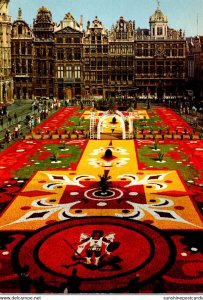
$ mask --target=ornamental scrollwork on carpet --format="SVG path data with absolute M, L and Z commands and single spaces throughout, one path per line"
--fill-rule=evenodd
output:
M 71 212 L 71 208 L 75 205 L 79 203 L 80 203 L 80 201 L 76 201 L 71 203 L 61 204 L 54 204 L 50 203 L 50 200 L 46 198 L 42 198 L 36 200 L 32 202 L 32 207 L 34 207 L 38 209 L 39 210 L 31 210 L 22 216 L 22 217 L 15 221 L 8 224 L 6 224 L 0 227 L 1 228 L 11 225 L 19 223 L 29 222 L 36 221 L 40 221 L 49 219 L 50 216 L 58 212 L 58 217 L 59 221 L 61 221 L 69 219 L 73 217 L 75 218 L 78 217 L 85 217 L 88 215 L 84 214 L 78 214 L 76 213 L 72 214 Z M 48 200 L 49 202 L 46 201 Z
M 127 179 L 131 181 L 126 187 L 134 186 L 139 185 L 147 185 L 154 186 L 155 188 L 155 190 L 159 190 L 164 189 L 167 187 L 167 184 L 163 182 L 164 178 L 171 172 L 165 172 L 167 173 L 155 174 L 152 175 L 152 174 L 144 176 L 144 178 L 140 179 L 139 178 L 137 175 L 131 174 L 125 174 L 118 176 L 118 178 L 125 179 Z
M 145 211 L 151 215 L 152 215 L 155 220 L 168 221 L 178 222 L 182 223 L 189 224 L 196 227 L 201 228 L 200 226 L 191 223 L 179 216 L 175 211 L 171 210 L 165 210 L 161 208 L 163 208 L 174 207 L 174 203 L 172 200 L 165 198 L 159 198 L 159 202 L 154 204 L 144 204 L 136 203 L 129 201 L 125 201 L 133 207 L 133 212 L 130 213 L 126 215 L 127 214 L 116 214 L 117 217 L 126 218 L 128 218 L 134 220 L 140 220 L 144 218 L 145 216 Z

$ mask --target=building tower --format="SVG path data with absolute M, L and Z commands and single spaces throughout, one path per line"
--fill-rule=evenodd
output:
M 11 76 L 11 32 L 12 20 L 10 16 L 8 14 L 8 9 L 9 1 L 11 0 L 0 0 L 0 103 L 5 103 L 13 101 L 13 80 Z
M 161 1 L 157 0 L 158 5 L 156 10 L 152 16 L 151 16 L 149 21 L 150 25 L 150 34 L 151 38 L 158 39 L 166 39 L 167 37 L 168 17 L 163 14 L 163 13 L 160 8 L 160 2 Z
M 168 19 L 166 15 L 164 15 L 160 8 L 160 1 L 157 1 L 158 5 L 154 13 L 149 19 L 150 30 L 137 28 L 135 38 L 135 84 L 143 98 L 150 99 L 148 97 L 162 99 L 168 97 L 177 97 L 182 98 L 184 95 L 186 76 L 186 40 L 182 30 L 176 30 L 168 26 Z

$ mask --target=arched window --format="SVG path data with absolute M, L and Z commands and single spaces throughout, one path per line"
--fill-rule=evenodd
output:
M 18 34 L 22 34 L 22 25 L 19 25 L 18 28 Z

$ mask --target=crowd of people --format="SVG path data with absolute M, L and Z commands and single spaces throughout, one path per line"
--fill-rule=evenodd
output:
M 184 103 L 180 103 L 179 110 L 181 116 L 186 116 L 188 120 L 188 122 L 196 128 L 198 127 L 202 128 L 203 124 L 203 101 L 199 103 L 190 103 L 188 102 Z
M 60 108 L 61 106 L 61 101 L 57 99 L 50 99 L 40 100 L 34 99 L 34 100 L 31 106 L 31 111 L 25 116 L 24 121 L 21 115 L 18 116 L 16 112 L 13 114 L 8 110 L 6 105 L 2 105 L 0 109 L 0 125 L 2 130 L 4 130 L 4 140 L 7 144 L 8 143 L 19 138 L 20 135 L 22 135 L 22 129 L 24 124 L 26 128 L 31 129 L 39 124 L 48 117 L 51 112 Z M 21 122 L 18 120 L 21 119 Z
M 36 293 L 44 294 L 49 290 L 49 286 L 42 275 L 38 277 L 33 280 L 30 277 L 29 270 L 29 266 L 25 265 L 20 271 L 18 275 L 19 276 L 20 292 L 23 293 L 31 293 L 34 289 Z M 84 293 L 81 289 L 82 278 L 77 275 L 77 269 L 73 267 L 71 275 L 67 276 L 67 281 L 64 283 L 62 283 L 58 291 L 59 293 L 63 294 L 67 294 Z M 142 293 L 142 291 L 145 287 L 140 281 L 140 275 L 135 273 L 135 276 L 132 276 L 126 288 L 126 292 L 135 294 Z M 156 293 L 162 294 L 167 292 L 166 285 L 163 277 L 158 277 L 154 280 L 151 292 Z
M 16 124 L 14 128 L 11 132 L 11 130 L 7 128 L 6 127 L 5 132 L 4 139 L 5 137 L 5 142 L 9 143 L 11 140 L 15 140 L 18 139 L 18 138 L 20 134 L 21 125 L 19 122 L 17 125 Z
M 32 112 L 38 111 L 38 113 L 42 113 L 40 112 L 48 110 L 50 111 L 54 109 L 59 109 L 61 106 L 61 100 L 55 98 L 53 99 L 34 99 L 33 103 L 32 104 Z
M 165 99 L 164 104 L 165 105 L 168 107 L 172 108 L 179 112 L 179 114 L 183 117 L 185 117 L 186 121 L 193 126 L 198 129 L 201 129 L 203 126 L 203 100 L 199 99 L 193 99 L 183 98 L 177 99 L 179 98 L 175 98 L 173 99 Z

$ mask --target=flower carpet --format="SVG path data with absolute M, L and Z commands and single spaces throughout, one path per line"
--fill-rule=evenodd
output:
M 150 116 L 151 121 L 153 116 L 153 118 L 159 118 L 152 121 L 156 121 L 154 122 L 153 122 L 156 127 L 160 127 L 169 129 L 172 132 L 176 132 L 176 130 L 180 133 L 184 133 L 184 129 L 188 130 L 186 131 L 188 132 L 192 132 L 192 127 L 184 120 L 171 109 L 169 108 L 161 108 L 155 107 L 157 108 L 153 108 L 149 114 Z
M 63 285 L 71 275 L 75 267 L 81 280 L 80 291 L 86 293 L 109 293 L 113 292 L 128 293 L 128 284 L 131 279 L 139 275 L 140 293 L 153 293 L 161 277 L 164 281 L 165 293 L 203 293 L 202 284 L 203 249 L 202 245 L 203 225 L 203 140 L 160 140 L 156 146 L 153 140 L 65 140 L 21 140 L 0 154 L 0 207 L 1 211 L 0 226 L 0 293 L 19 292 L 18 274 L 25 264 L 29 266 L 29 274 L 32 281 L 31 292 L 35 292 L 37 283 L 41 275 L 45 281 L 44 292 L 49 293 L 61 293 Z M 156 111 L 160 119 L 162 114 L 166 125 L 172 126 L 163 114 L 172 114 L 172 110 L 154 108 L 152 112 Z M 108 188 L 104 192 L 99 184 L 101 175 L 108 176 Z M 59 112 L 59 116 L 65 112 L 75 114 L 68 108 Z M 158 158 L 158 151 L 163 152 L 164 156 L 162 162 Z M 109 158 L 105 154 L 109 148 L 112 154 Z M 40 126 L 48 125 L 49 119 Z M 63 125 L 63 116 L 58 122 Z M 173 114 L 179 121 L 179 116 Z
M 191 126 L 186 123 L 188 122 L 186 122 L 171 109 L 167 108 L 164 109 L 156 108 L 156 110 L 155 110 L 159 116 L 170 128 L 173 131 L 177 130 L 182 131 L 186 128 L 189 132 L 190 131 L 192 130 Z
M 171 109 L 169 108 L 160 108 L 154 107 L 149 110 L 142 109 L 140 107 L 132 112 L 133 119 L 138 122 L 138 128 L 143 129 L 144 127 L 146 133 L 151 130 L 155 132 L 159 131 L 160 129 L 164 131 L 177 132 L 180 134 L 185 132 L 185 129 L 188 133 L 193 131 L 192 127 L 184 120 Z M 89 121 L 91 112 L 90 110 L 80 111 L 78 107 L 69 107 L 67 108 L 63 108 L 54 114 L 49 118 L 33 129 L 33 132 L 36 133 L 46 134 L 47 132 L 51 133 L 55 133 L 57 129 L 59 134 L 63 134 L 66 131 L 70 131 L 74 129 L 79 131 L 88 129 L 89 125 Z M 95 112 L 97 121 L 101 118 L 104 112 L 98 110 Z M 127 118 L 129 112 L 122 112 L 123 116 Z M 118 123 L 118 132 L 122 131 L 121 130 Z M 111 123 L 110 118 L 106 123 Z M 112 130 L 107 130 L 108 133 Z M 112 128 L 112 123 L 110 127 Z
M 134 110 L 132 113 L 134 119 L 149 119 L 149 116 L 146 110 L 142 109 L 136 109 L 138 110 Z M 89 110 L 85 110 L 81 116 L 81 119 L 84 119 L 82 118 L 89 120 L 91 115 L 91 111 Z M 99 119 L 104 113 L 105 112 L 101 111 L 97 110 L 95 113 L 97 119 Z M 128 112 L 124 111 L 121 113 L 125 116 L 129 115 L 128 114 Z
M 71 107 L 65 108 L 63 107 L 49 118 L 33 129 L 34 134 L 39 132 L 44 134 L 48 132 L 52 132 L 53 133 L 57 130 L 61 133 L 62 133 L 66 130 L 67 130 L 71 129 L 77 125 L 78 125 L 81 115 L 81 114 L 78 107 Z M 82 125 L 86 125 L 85 121 L 84 124 L 80 124 Z M 81 129 L 80 126 L 77 128 Z M 89 124 L 88 122 L 87 125 Z

